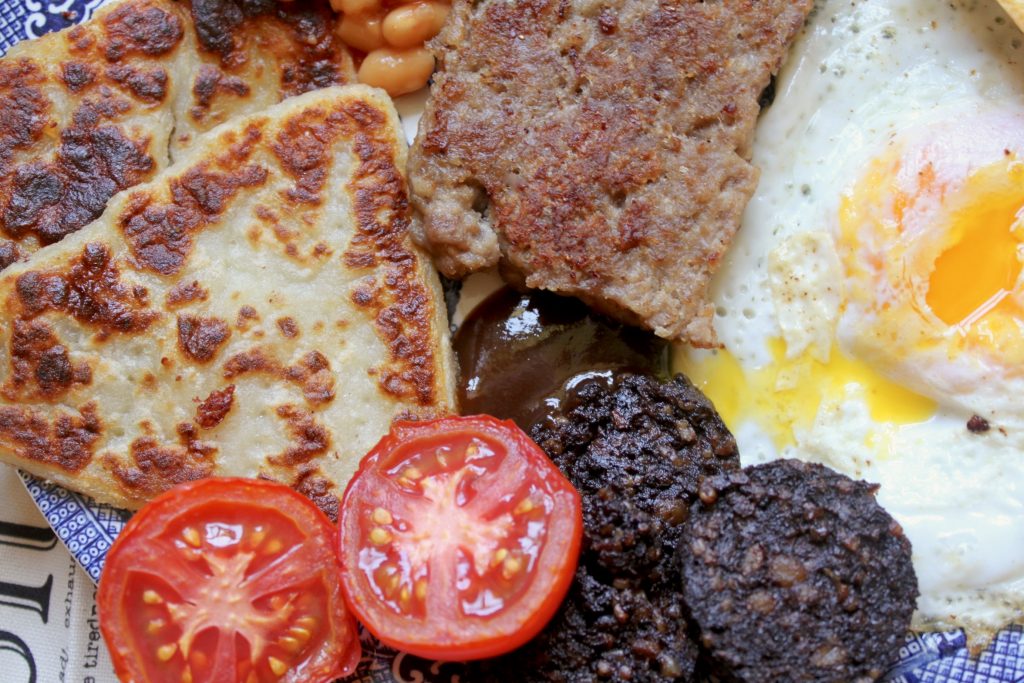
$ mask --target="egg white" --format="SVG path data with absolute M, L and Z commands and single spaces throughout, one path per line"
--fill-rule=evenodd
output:
M 1024 386 L 998 374 L 974 385 L 924 381 L 925 376 L 955 376 L 956 359 L 886 364 L 869 353 L 858 354 L 857 338 L 873 323 L 862 315 L 855 318 L 843 295 L 849 291 L 837 244 L 840 201 L 875 159 L 902 139 L 959 121 L 965 133 L 995 110 L 1024 113 L 1024 38 L 995 1 L 937 2 L 932 0 L 868 0 L 861 2 L 819 2 L 778 79 L 775 99 L 758 124 L 753 162 L 761 169 L 760 185 L 745 214 L 743 226 L 713 286 L 717 331 L 725 350 L 718 353 L 677 349 L 677 367 L 695 376 L 716 403 L 736 435 L 745 465 L 783 456 L 823 462 L 847 474 L 881 484 L 878 499 L 901 524 L 912 542 L 921 591 L 915 627 L 964 627 L 978 641 L 1007 623 L 1024 620 L 1024 418 L 1013 414 Z M 968 417 L 986 410 L 998 418 L 989 432 L 978 434 L 966 430 Z M 801 396 L 803 415 L 787 414 L 777 391 Z

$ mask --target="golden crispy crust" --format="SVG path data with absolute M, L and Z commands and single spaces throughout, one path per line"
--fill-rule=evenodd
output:
M 351 58 L 333 34 L 334 15 L 325 0 L 304 0 L 281 4 L 243 0 L 120 0 L 103 7 L 90 22 L 16 46 L 0 62 L 0 270 L 46 244 L 54 243 L 98 217 L 113 194 L 147 180 L 191 144 L 196 135 L 234 116 L 256 112 L 281 99 L 313 89 L 355 81 Z
M 410 171 L 415 206 L 424 216 L 422 239 L 446 274 L 457 277 L 499 263 L 507 275 L 530 286 L 573 295 L 630 323 L 642 324 L 662 335 L 707 347 L 716 343 L 706 288 L 739 224 L 741 213 L 756 184 L 757 171 L 748 162 L 759 97 L 813 4 L 810 0 L 737 0 L 665 3 L 624 0 L 600 6 L 581 0 L 525 0 L 521 2 L 455 0 L 452 17 L 434 43 L 440 66 L 413 150 Z
M 199 139 L 185 158 L 152 181 L 116 196 L 100 220 L 0 275 L 0 459 L 103 500 L 132 508 L 181 481 L 212 475 L 260 476 L 292 483 L 330 511 L 357 462 L 397 417 L 429 417 L 453 411 L 452 372 L 444 308 L 433 269 L 410 241 L 411 222 L 404 175 L 405 145 L 395 112 L 381 91 L 350 85 L 295 97 L 261 115 L 239 119 Z

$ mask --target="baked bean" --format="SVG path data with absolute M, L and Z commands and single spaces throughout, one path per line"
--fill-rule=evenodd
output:
M 384 19 L 382 26 L 384 40 L 391 46 L 405 48 L 417 46 L 437 35 L 446 20 L 450 7 L 440 2 L 429 0 L 399 6 L 391 10 Z
M 363 83 L 382 88 L 393 97 L 418 90 L 426 85 L 434 69 L 434 57 L 428 50 L 422 47 L 407 49 L 385 48 L 375 49 L 367 54 L 358 71 L 358 80 Z
M 336 12 L 340 12 L 346 15 L 352 15 L 381 12 L 381 0 L 331 0 L 331 6 Z
M 379 14 L 345 15 L 336 23 L 335 34 L 347 45 L 367 53 L 384 46 L 385 42 L 382 33 L 382 18 Z

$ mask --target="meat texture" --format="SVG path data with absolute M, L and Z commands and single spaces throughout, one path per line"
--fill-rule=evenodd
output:
M 610 387 L 600 383 L 584 384 L 576 398 L 534 427 L 531 434 L 579 491 L 583 499 L 584 540 L 576 579 L 561 609 L 544 631 L 525 647 L 502 658 L 477 664 L 463 679 L 485 683 L 588 683 L 599 679 L 639 683 L 694 681 L 698 652 L 682 607 L 682 581 L 677 554 L 682 542 L 682 524 L 704 478 L 739 470 L 739 460 L 735 441 L 707 399 L 681 375 L 665 383 L 643 375 L 622 374 Z
M 448 24 L 432 44 L 440 65 L 413 150 L 410 171 L 415 205 L 424 217 L 421 238 L 446 276 L 457 277 L 501 263 L 505 277 L 521 284 L 572 295 L 631 324 L 641 324 L 663 336 L 705 347 L 716 345 L 707 285 L 738 227 L 742 213 L 757 184 L 757 171 L 749 161 L 759 99 L 813 5 L 811 0 L 738 0 L 659 2 L 644 0 L 518 0 L 456 0 Z

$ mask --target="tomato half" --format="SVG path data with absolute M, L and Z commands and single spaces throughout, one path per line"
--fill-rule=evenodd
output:
M 492 656 L 512 650 L 536 635 L 556 612 L 571 583 L 577 563 L 582 533 L 581 497 L 539 447 L 513 423 L 484 415 L 399 424 L 363 459 L 343 498 L 340 524 L 344 594 L 357 618 L 381 641 L 402 651 L 440 660 L 461 660 Z
M 315 682 L 329 681 L 353 671 L 361 653 L 355 623 L 346 610 L 340 590 L 340 570 L 334 525 L 309 500 L 281 484 L 247 479 L 209 478 L 181 485 L 154 499 L 130 520 L 109 551 L 98 588 L 100 626 L 120 680 L 134 683 Z

